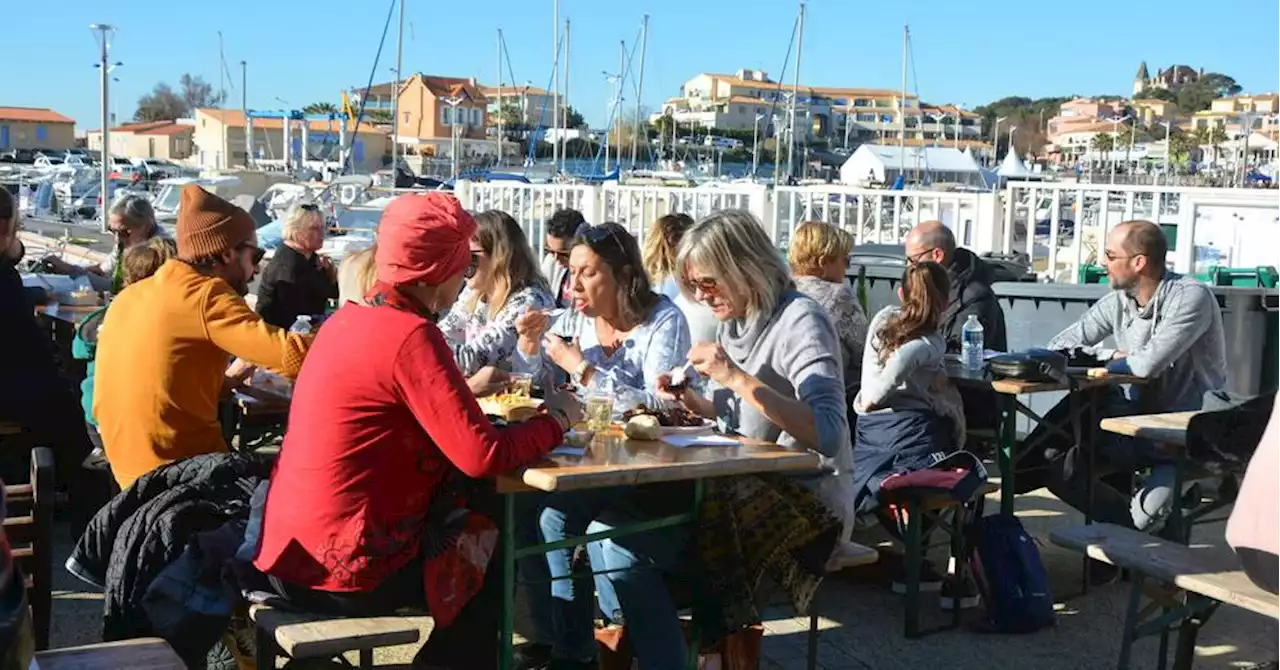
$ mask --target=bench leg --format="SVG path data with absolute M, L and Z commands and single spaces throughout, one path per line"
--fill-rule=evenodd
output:
M 515 494 L 510 493 L 503 495 L 504 515 L 501 530 L 501 543 L 500 556 L 502 563 L 501 619 L 498 666 L 500 670 L 510 670 L 513 665 L 513 644 L 515 609 L 515 537 L 514 526 L 516 522 L 515 503 Z
M 1170 630 L 1168 626 L 1161 627 L 1159 638 L 1159 644 L 1157 660 L 1157 670 L 1166 670 L 1167 666 L 1168 656 L 1169 638 Z M 1163 616 L 1168 616 L 1172 610 L 1168 607 L 1163 607 L 1161 609 Z
M 273 637 L 265 632 L 261 627 L 255 626 L 255 663 L 258 670 L 274 670 L 276 666 L 277 650 Z
M 1180 626 L 1175 651 L 1174 670 L 1191 670 L 1195 655 L 1195 646 L 1198 632 L 1204 621 L 1199 616 L 1186 618 Z
M 922 535 L 922 523 L 920 507 L 914 497 L 908 497 L 903 503 L 902 511 L 908 515 L 906 532 L 904 538 L 906 570 L 906 581 L 904 635 L 911 640 L 920 636 L 920 611 L 920 581 L 924 551 Z
M 808 670 L 817 670 L 818 639 L 819 634 L 818 621 L 818 616 L 815 608 L 811 603 L 810 624 L 808 636 L 807 667 Z
M 1131 656 L 1132 645 L 1136 638 L 1136 630 L 1140 613 L 1140 609 L 1144 577 L 1139 574 L 1135 574 L 1131 591 L 1130 600 L 1123 631 L 1122 644 L 1117 666 L 1118 670 L 1128 670 Z
M 950 538 L 950 550 L 951 558 L 955 565 L 953 588 L 961 588 L 966 582 L 965 578 L 967 561 L 964 534 L 968 524 L 969 513 L 967 504 L 957 505 L 954 510 Z M 961 621 L 961 604 L 958 599 L 952 602 L 952 626 L 959 628 Z
M 374 670 L 374 651 L 371 649 L 363 649 L 359 651 L 359 666 L 360 670 Z

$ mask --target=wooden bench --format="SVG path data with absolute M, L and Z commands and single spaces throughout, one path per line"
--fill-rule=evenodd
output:
M 32 613 L 34 637 L 37 651 L 48 648 L 51 623 L 53 562 L 51 549 L 54 503 L 54 458 L 52 450 L 47 447 L 38 447 L 31 450 L 30 482 L 25 484 L 8 484 L 4 486 L 5 517 L 3 527 L 15 563 L 22 571 Z
M 434 626 L 434 620 L 429 616 L 337 617 L 306 613 L 290 612 L 256 604 L 250 610 L 250 616 L 255 624 L 256 663 L 259 669 L 268 670 L 275 667 L 276 659 L 282 655 L 292 659 L 333 659 L 351 651 L 358 652 L 360 669 L 373 669 L 373 651 L 378 648 L 417 643 L 421 636 L 421 630 L 425 628 L 429 635 Z
M 880 492 L 881 505 L 894 504 L 906 518 L 905 523 L 899 518 L 899 528 L 904 546 L 904 559 L 906 571 L 906 584 L 904 624 L 904 635 L 908 638 L 920 638 L 920 578 L 927 547 L 922 522 L 927 518 L 948 535 L 950 540 L 950 556 L 955 559 L 957 578 L 963 579 L 968 568 L 968 550 L 965 543 L 965 531 L 971 520 L 982 515 L 985 496 L 1000 491 L 1000 486 L 987 481 L 977 489 L 969 501 L 960 502 L 945 492 L 927 489 L 907 488 Z M 959 627 L 961 607 L 953 608 L 953 627 Z M 943 518 L 946 512 L 952 512 L 950 521 Z
M 53 650 L 37 653 L 35 659 L 41 670 L 117 670 L 123 668 L 134 670 L 186 670 L 186 666 L 172 649 L 168 643 L 159 638 L 141 638 Z
M 1234 556 L 1206 548 L 1194 548 L 1111 524 L 1100 523 L 1059 529 L 1051 533 L 1052 543 L 1085 553 L 1087 557 L 1129 570 L 1134 576 L 1118 666 L 1122 670 L 1129 667 L 1132 643 L 1143 637 L 1160 634 L 1159 666 L 1164 668 L 1170 630 L 1175 626 L 1179 629 L 1174 664 L 1175 670 L 1190 670 L 1194 657 L 1196 637 L 1200 628 L 1223 603 L 1280 620 L 1280 602 L 1276 596 L 1257 587 L 1240 569 Z M 1151 601 L 1144 609 L 1140 606 L 1144 595 Z

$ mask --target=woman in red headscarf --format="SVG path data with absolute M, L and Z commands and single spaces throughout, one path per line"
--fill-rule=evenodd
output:
M 494 428 L 479 407 L 434 321 L 453 304 L 476 262 L 468 246 L 477 224 L 451 195 L 435 193 L 397 197 L 383 212 L 376 255 L 377 281 L 366 296 L 368 305 L 348 303 L 327 320 L 313 344 L 294 391 L 289 426 L 266 499 L 256 566 L 271 578 L 274 589 L 306 610 L 349 615 L 386 614 L 401 607 L 426 607 L 439 627 L 418 656 L 436 667 L 481 668 L 494 664 L 498 618 L 498 570 L 485 570 L 497 546 L 492 489 L 476 481 L 533 462 L 561 443 L 564 431 L 581 415 L 576 403 L 548 397 L 548 413 L 505 429 Z

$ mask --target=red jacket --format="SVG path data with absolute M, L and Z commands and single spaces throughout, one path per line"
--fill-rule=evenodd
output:
M 555 447 L 563 437 L 559 423 L 550 417 L 540 417 L 504 430 L 495 429 L 480 409 L 437 326 L 418 315 L 389 306 L 370 307 L 348 303 L 322 326 L 299 376 L 292 399 L 290 422 L 266 500 L 261 548 L 255 564 L 262 571 L 301 586 L 332 592 L 370 591 L 417 555 L 429 504 L 445 476 L 456 469 L 473 478 L 489 477 L 535 461 Z

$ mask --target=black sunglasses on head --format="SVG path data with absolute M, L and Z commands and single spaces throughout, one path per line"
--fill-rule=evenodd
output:
M 599 225 L 586 227 L 584 231 L 581 233 L 583 238 L 589 245 L 594 246 L 610 238 L 614 241 L 620 251 L 625 251 L 626 247 L 616 231 L 616 224 L 601 224 Z

